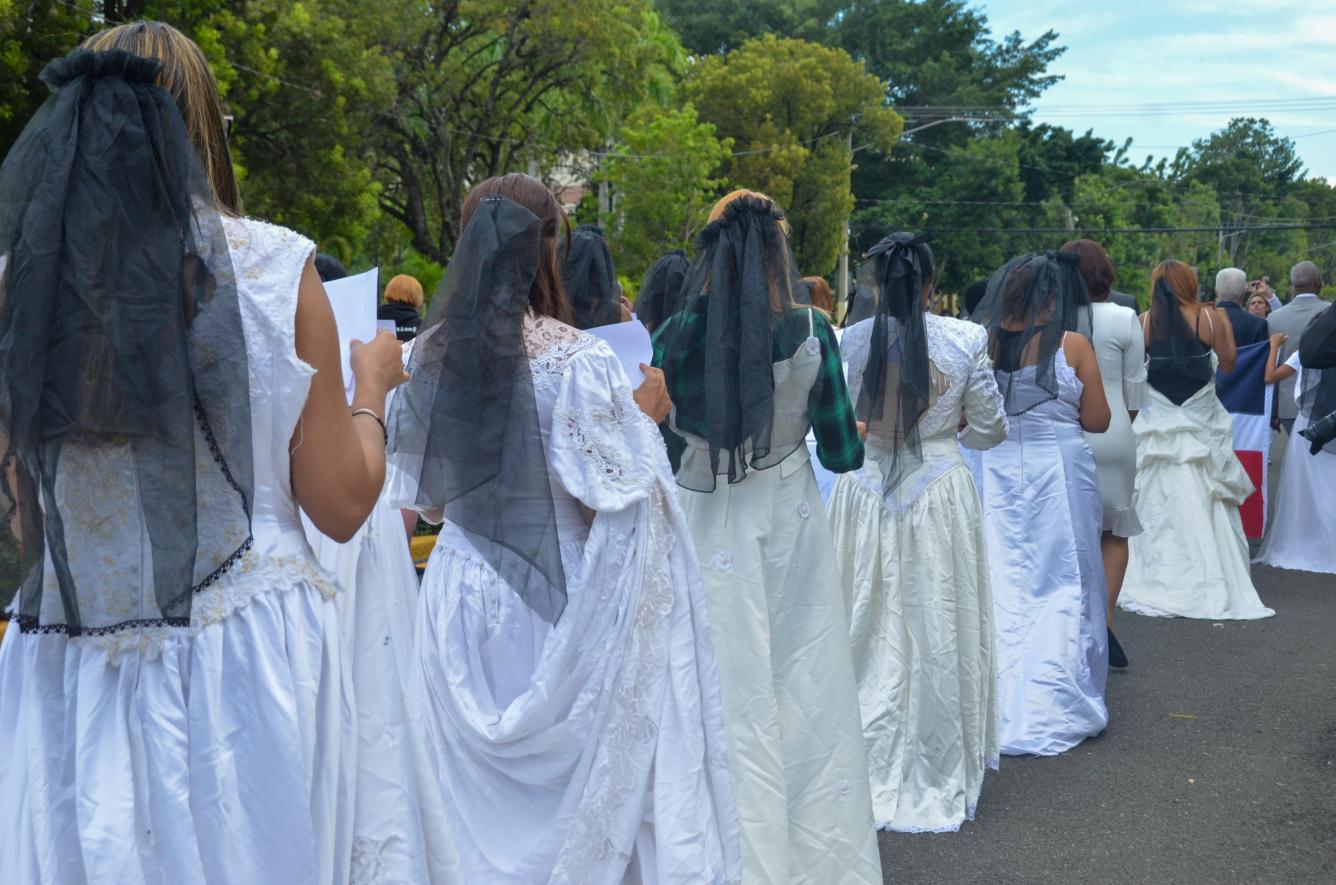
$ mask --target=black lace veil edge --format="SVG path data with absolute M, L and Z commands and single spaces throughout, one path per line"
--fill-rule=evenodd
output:
M 54 92 L 34 116 L 0 167 L 0 254 L 6 261 L 0 283 L 0 443 L 4 451 L 5 526 L 13 532 L 13 546 L 2 554 L 3 585 L 20 593 L 16 621 L 23 632 L 101 635 L 133 629 L 188 626 L 193 596 L 224 576 L 254 544 L 250 526 L 254 483 L 247 356 L 236 285 L 220 212 L 175 102 L 156 82 L 161 63 L 120 51 L 76 50 L 45 68 L 40 77 Z M 96 545 L 97 538 L 66 537 L 82 525 L 63 516 L 68 506 L 56 484 L 65 448 L 72 443 L 78 451 L 111 447 L 130 459 L 142 529 L 154 554 L 140 578 L 104 592 L 125 597 L 105 612 L 87 604 L 83 585 L 103 579 L 70 558 L 69 543 Z M 148 616 L 121 620 L 104 617 L 110 610 L 139 612 Z M 198 459 L 194 431 L 200 431 L 210 456 Z M 54 593 L 59 600 L 57 621 L 44 600 Z M 90 290 L 100 294 L 93 308 L 80 297 Z M 240 542 L 230 549 L 222 539 L 230 534 Z

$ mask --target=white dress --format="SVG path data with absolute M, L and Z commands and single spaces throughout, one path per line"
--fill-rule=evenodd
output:
M 390 470 L 386 487 L 364 526 L 346 543 L 339 544 L 321 533 L 303 512 L 302 521 L 317 560 L 335 579 L 339 588 L 340 621 L 358 702 L 356 802 L 354 812 L 352 883 L 410 882 L 420 880 L 429 868 L 421 809 L 421 794 L 435 787 L 420 785 L 407 717 L 404 691 L 408 677 L 414 619 L 418 603 L 418 581 L 400 511 L 388 502 L 397 487 Z
M 658 429 L 638 410 L 622 364 L 605 342 L 545 319 L 530 336 L 532 370 L 554 495 L 568 601 L 555 626 L 541 619 L 502 581 L 459 529 L 446 522 L 423 578 L 409 685 L 410 717 L 426 739 L 426 773 L 437 786 L 445 824 L 429 833 L 432 854 L 446 866 L 449 883 L 724 883 L 738 880 L 738 830 L 705 600 L 686 522 L 675 501 L 671 471 Z M 587 525 L 580 504 L 597 512 Z
M 962 409 L 969 424 L 960 442 L 975 449 L 987 449 L 1005 439 L 1007 422 L 987 351 L 987 332 L 979 325 L 929 314 L 925 318 L 935 398 L 919 422 L 922 464 L 885 495 L 883 475 L 890 471 L 891 448 L 874 436 L 867 438 L 865 466 L 840 478 L 830 504 L 831 525 L 851 612 L 851 633 L 875 817 L 879 828 L 908 832 L 955 831 L 974 814 L 986 768 L 998 766 L 998 745 L 994 618 L 979 492 L 957 446 L 957 428 Z M 842 342 L 854 399 L 867 357 L 872 319 L 849 328 Z
M 1095 458 L 1103 503 L 1103 530 L 1126 539 L 1137 534 L 1142 530 L 1132 503 L 1135 488 L 1136 446 L 1129 410 L 1136 411 L 1143 406 L 1146 377 L 1144 334 L 1135 311 L 1109 302 L 1092 304 L 1092 328 L 1091 343 L 1096 355 L 1111 416 L 1109 427 L 1102 434 L 1086 433 L 1085 439 Z
M 1059 347 L 1054 356 L 1058 396 L 1010 419 L 1007 440 L 980 457 L 980 477 L 996 620 L 1001 753 L 1009 755 L 1056 755 L 1103 731 L 1109 720 L 1104 695 L 1107 672 L 1106 588 L 1100 546 L 1103 507 L 1094 459 L 1087 445 L 1078 419 L 1082 385 Z M 1025 367 L 1017 384 L 1033 384 L 1034 367 Z
M 1336 454 L 1324 450 L 1315 455 L 1310 454 L 1310 442 L 1299 434 L 1310 422 L 1310 418 L 1299 412 L 1289 438 L 1283 469 L 1278 486 L 1276 510 L 1256 562 L 1282 568 L 1311 572 L 1336 574 L 1336 481 Z M 1302 373 L 1297 350 L 1286 364 Z M 1295 391 L 1303 390 L 1301 374 L 1294 386 Z
M 1214 377 L 1179 406 L 1153 387 L 1148 388 L 1145 405 L 1134 424 L 1138 457 L 1134 505 L 1145 530 L 1130 541 L 1128 570 L 1117 606 L 1144 615 L 1215 619 L 1253 619 L 1269 617 L 1275 612 L 1261 604 L 1249 572 L 1249 551 L 1238 507 L 1254 492 L 1254 484 L 1234 454 L 1231 418 L 1217 397 Z
M 305 403 L 313 370 L 297 358 L 293 342 L 298 283 L 314 244 L 289 231 L 247 219 L 226 223 L 249 358 L 254 460 L 253 548 L 218 581 L 195 595 L 189 628 L 157 628 L 126 640 L 9 631 L 0 650 L 0 834 L 0 866 L 8 883 L 48 883 L 340 883 L 348 881 L 351 857 L 356 706 L 342 643 L 334 584 L 310 554 L 290 485 L 289 441 Z M 68 480 L 88 484 L 81 518 L 111 531 L 107 546 L 87 553 L 105 558 L 108 571 L 139 568 L 141 550 L 116 543 L 115 526 L 127 518 L 128 493 L 104 463 Z
M 775 466 L 752 471 L 733 485 L 721 479 L 712 493 L 679 490 L 701 562 L 717 652 L 742 837 L 743 882 L 816 885 L 882 883 L 848 630 L 849 622 L 830 530 L 805 444 Z M 784 430 L 782 421 L 807 420 L 808 395 L 820 368 L 820 340 L 810 336 L 793 357 L 774 364 L 774 438 L 791 439 L 798 433 Z M 688 435 L 680 469 L 710 472 L 708 444 Z

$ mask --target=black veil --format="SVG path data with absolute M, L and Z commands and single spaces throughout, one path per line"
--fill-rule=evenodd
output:
M 1090 299 L 1075 255 L 1051 251 L 1013 258 L 990 278 L 986 294 L 971 319 L 989 330 L 989 347 L 1008 415 L 1019 415 L 1057 397 L 1059 389 L 1054 359 L 1066 332 L 1074 331 L 1089 337 L 1092 327 Z M 1033 380 L 1021 370 L 1034 367 Z
M 586 224 L 576 228 L 571 234 L 562 254 L 562 273 L 563 287 L 573 309 L 575 326 L 580 329 L 589 329 L 621 322 L 620 290 L 609 248 L 602 228 L 594 224 Z
M 434 517 L 443 516 L 466 535 L 503 580 L 542 618 L 554 624 L 565 608 L 566 596 L 554 507 L 524 329 L 531 290 L 538 272 L 543 234 L 541 220 L 529 210 L 502 196 L 485 196 L 465 228 L 427 318 L 415 340 L 407 369 L 412 379 L 395 392 L 389 419 L 389 459 L 416 487 L 415 508 Z
M 636 317 L 652 332 L 668 318 L 680 310 L 683 303 L 683 289 L 690 267 L 690 263 L 683 250 L 673 250 L 655 261 L 647 271 L 635 304 Z
M 869 251 L 859 276 L 869 270 L 878 292 L 869 332 L 868 355 L 859 383 L 855 404 L 857 420 L 866 423 L 868 435 L 890 446 L 892 455 L 890 475 L 883 478 L 887 492 L 897 486 L 901 478 L 911 472 L 921 456 L 918 422 L 932 398 L 928 343 L 924 316 L 923 287 L 933 276 L 933 256 L 925 238 L 904 232 L 887 236 Z M 909 463 L 901 461 L 901 452 L 909 453 Z
M 161 63 L 117 50 L 96 53 L 80 49 L 46 67 L 41 78 L 54 92 L 29 123 L 0 168 L 0 434 L 6 472 L 7 525 L 16 532 L 15 556 L 3 556 L 4 589 L 19 588 L 19 628 L 75 636 L 190 624 L 193 591 L 210 586 L 249 549 L 254 480 L 246 342 L 224 228 L 210 185 L 174 101 L 155 81 Z
M 671 432 L 687 433 L 708 445 L 708 471 L 678 470 L 677 482 L 684 487 L 707 493 L 715 488 L 715 476 L 726 476 L 729 483 L 741 481 L 749 470 L 775 466 L 804 443 L 810 421 L 796 420 L 775 428 L 775 363 L 792 357 L 811 334 L 813 318 L 794 295 L 805 288 L 789 249 L 783 213 L 769 201 L 752 195 L 736 198 L 698 237 L 698 252 L 684 287 L 684 308 L 660 329 L 662 366 L 674 407 Z M 821 393 L 819 376 L 808 395 L 806 407 Z

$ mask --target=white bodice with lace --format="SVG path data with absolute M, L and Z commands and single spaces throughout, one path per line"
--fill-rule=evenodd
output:
M 924 315 L 930 365 L 931 399 L 918 424 L 921 460 L 886 497 L 886 504 L 898 513 L 907 508 L 940 476 L 962 463 L 956 442 L 973 449 L 988 449 L 1005 438 L 1007 425 L 1000 394 L 987 351 L 987 331 L 978 324 L 929 314 Z M 857 403 L 860 395 L 863 372 L 868 360 L 873 320 L 869 318 L 845 330 L 841 343 L 852 400 Z M 854 475 L 866 487 L 882 494 L 890 469 L 893 441 L 878 438 L 875 432 L 866 440 L 867 459 L 863 468 Z M 966 420 L 966 428 L 957 434 L 962 413 Z
M 220 620 L 262 592 L 289 588 L 305 581 L 331 596 L 335 587 L 310 554 L 291 487 L 289 445 L 304 405 L 314 369 L 296 357 L 295 314 L 301 273 L 315 246 L 311 241 L 287 229 L 250 219 L 228 219 L 224 223 L 237 288 L 247 349 L 254 463 L 253 543 L 221 577 L 196 591 L 191 606 L 191 633 Z M 133 622 L 155 608 L 148 534 L 141 529 L 137 490 L 121 478 L 131 456 L 128 450 L 103 447 L 87 451 L 70 446 L 64 451 L 56 483 L 57 495 L 71 495 L 78 503 L 64 507 L 67 537 L 80 539 L 68 552 L 77 575 L 98 577 L 79 581 L 79 605 L 88 622 L 128 625 L 81 638 L 107 646 L 113 663 L 126 651 L 155 656 L 165 635 L 185 629 Z M 201 507 L 236 508 L 237 498 L 211 463 L 208 442 L 196 427 L 198 497 Z M 63 620 L 58 593 L 44 594 L 41 624 L 59 625 Z M 202 538 L 226 551 L 238 550 L 245 537 Z M 55 586 L 48 560 L 48 586 Z

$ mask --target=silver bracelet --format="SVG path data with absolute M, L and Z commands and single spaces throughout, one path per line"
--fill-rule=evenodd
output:
M 388 432 L 386 424 L 382 417 L 372 410 L 368 408 L 351 409 L 351 415 L 355 417 L 364 414 L 373 418 L 381 426 L 384 441 L 387 446 L 388 442 Z

